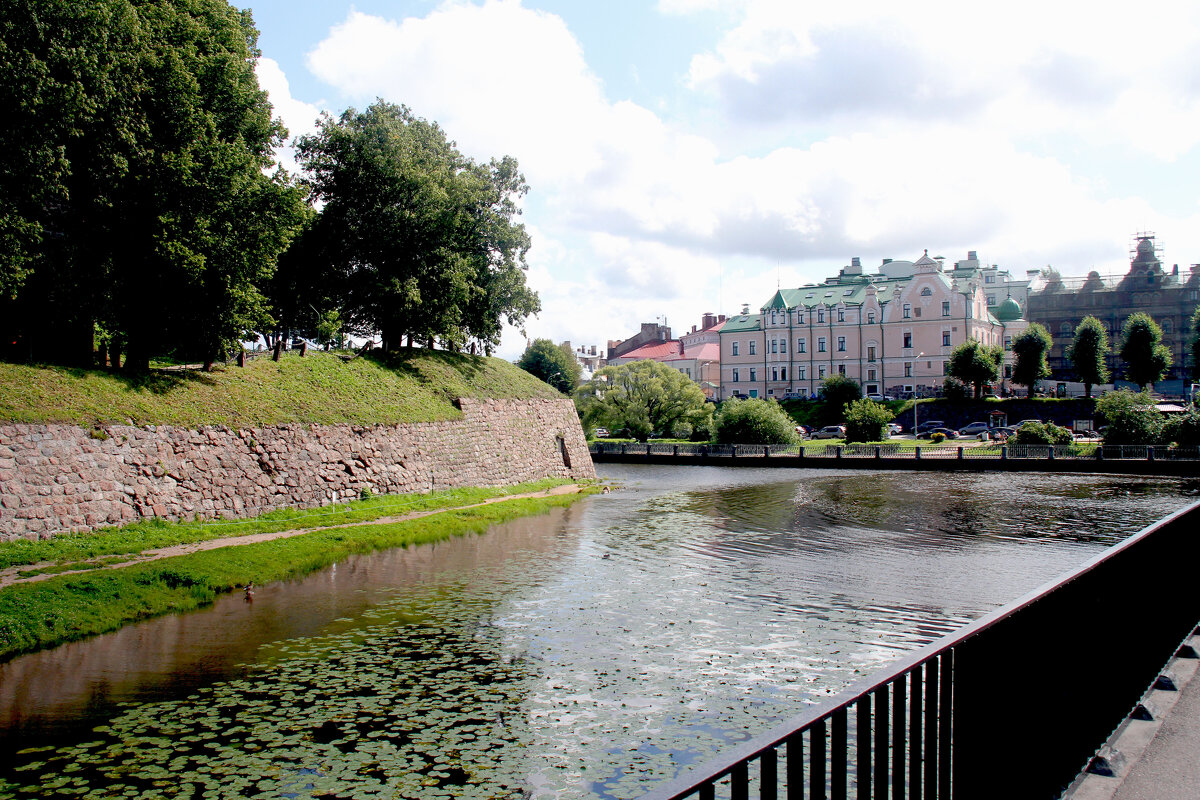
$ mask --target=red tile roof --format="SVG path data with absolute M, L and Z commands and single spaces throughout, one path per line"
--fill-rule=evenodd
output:
M 619 358 L 630 360 L 643 360 L 647 359 L 660 361 L 678 358 L 680 350 L 680 342 L 676 340 L 670 340 L 665 342 L 656 342 L 646 345 L 624 354 Z

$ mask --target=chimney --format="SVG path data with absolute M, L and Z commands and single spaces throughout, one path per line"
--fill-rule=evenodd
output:
M 594 356 L 597 355 L 597 346 L 593 344 L 590 348 L 590 355 Z
M 977 251 L 969 250 L 968 253 L 968 261 L 978 261 L 977 255 Z
M 861 264 L 860 257 L 852 257 L 851 266 L 853 267 L 857 267 L 861 268 Z
M 702 316 L 701 330 L 704 330 L 713 327 L 719 321 L 713 313 L 709 312 L 705 312 Z
M 726 319 L 726 315 L 722 314 L 720 314 L 718 318 L 718 322 L 724 322 Z M 1200 265 L 1196 265 L 1196 266 L 1200 266 Z

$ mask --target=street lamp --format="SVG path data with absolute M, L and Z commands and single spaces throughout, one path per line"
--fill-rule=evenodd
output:
M 915 377 L 915 368 L 913 377 L 914 381 L 913 403 L 914 401 L 914 417 L 913 434 L 915 440 L 918 433 L 917 427 L 918 409 L 918 398 L 916 390 Z M 917 362 L 926 355 L 922 352 L 917 355 Z M 914 363 L 914 367 L 916 367 L 917 363 Z

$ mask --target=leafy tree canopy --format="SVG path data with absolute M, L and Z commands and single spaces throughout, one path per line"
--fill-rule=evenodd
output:
M 515 160 L 507 156 L 482 165 L 461 154 L 438 125 L 415 116 L 408 108 L 378 100 L 361 113 L 351 108 L 337 118 L 322 116 L 317 133 L 299 139 L 297 153 L 314 196 L 325 203 L 312 235 L 316 245 L 307 256 L 317 262 L 293 266 L 313 282 L 335 293 L 334 300 L 353 331 L 381 331 L 384 350 L 394 349 L 405 338 L 431 344 L 436 339 L 454 349 L 477 343 L 488 353 L 499 343 L 504 322 L 518 326 L 541 309 L 537 296 L 526 286 L 524 273 L 530 240 L 524 226 L 516 222 L 519 199 L 529 190 Z
M 259 288 L 306 213 L 303 191 L 279 172 L 268 174 L 274 151 L 285 135 L 255 77 L 257 35 L 250 15 L 221 0 L 11 0 L 0 21 L 0 94 L 10 119 L 0 130 L 0 156 L 6 178 L 0 193 L 0 294 L 7 298 L 1 313 L 17 338 L 42 341 L 54 352 L 34 356 L 89 363 L 95 329 L 102 331 L 112 349 L 125 351 L 130 369 L 145 369 L 152 351 L 209 360 L 263 320 L 268 310 Z M 44 333 L 48 317 L 57 321 L 51 336 Z
M 581 368 L 577 360 L 567 347 L 554 344 L 550 339 L 535 339 L 528 347 L 517 363 L 520 368 L 532 374 L 565 394 L 571 394 L 578 385 L 581 372 Z
M 1190 321 L 1191 332 L 1190 345 L 1192 357 L 1192 373 L 1193 377 L 1200 378 L 1200 305 L 1194 311 Z
M 862 390 L 860 384 L 849 377 L 839 374 L 833 374 L 824 379 L 819 390 L 821 406 L 816 420 L 823 425 L 841 424 L 844 420 L 844 415 L 846 406 L 862 397 Z
M 1093 385 L 1107 383 L 1111 377 L 1107 364 L 1107 359 L 1110 349 L 1107 333 L 1101 321 L 1092 316 L 1087 316 L 1080 322 L 1075 331 L 1073 342 L 1067 354 L 1073 364 L 1077 378 L 1085 385 L 1085 396 L 1090 398 Z
M 1123 389 L 1107 393 L 1096 401 L 1096 414 L 1106 422 L 1107 428 L 1104 439 L 1104 444 L 1120 444 L 1141 445 L 1154 444 L 1160 440 L 1164 422 L 1163 416 L 1156 408 L 1153 400 L 1147 392 L 1136 393 Z
M 743 400 L 732 398 L 723 402 L 714 419 L 714 441 L 724 444 L 796 444 L 799 440 L 793 421 L 776 401 L 754 398 Z
M 1121 359 L 1125 362 L 1127 378 L 1142 389 L 1162 379 L 1173 362 L 1169 349 L 1161 343 L 1163 334 L 1161 328 L 1150 316 L 1143 312 L 1136 312 L 1127 319 L 1122 331 Z
M 1003 349 L 997 346 L 988 347 L 973 339 L 969 339 L 953 349 L 950 355 L 947 373 L 950 377 L 956 378 L 965 385 L 973 387 L 975 400 L 981 399 L 983 386 L 998 379 L 1000 372 L 1000 365 L 1003 361 Z
M 1049 377 L 1051 373 L 1047 358 L 1053 343 L 1049 333 L 1041 324 L 1034 322 L 1013 340 L 1012 347 L 1015 357 L 1012 373 L 1012 379 L 1015 383 L 1027 386 L 1029 396 L 1032 397 L 1038 381 L 1044 378 Z
M 1074 442 L 1073 436 L 1070 430 L 1052 423 L 1032 422 L 1027 422 L 1020 427 L 1012 440 L 1012 444 L 1029 445 L 1068 445 Z
M 678 371 L 652 360 L 643 360 L 624 364 L 604 367 L 595 373 L 593 379 L 576 390 L 576 404 L 586 428 L 603 425 L 613 431 L 628 430 L 633 438 L 644 441 L 654 434 L 670 434 L 680 425 L 696 426 L 706 424 L 711 411 L 699 386 Z
M 865 399 L 860 399 L 848 404 L 845 409 L 846 431 L 846 442 L 860 442 L 881 441 L 889 438 L 886 425 L 895 418 L 894 413 L 884 405 Z

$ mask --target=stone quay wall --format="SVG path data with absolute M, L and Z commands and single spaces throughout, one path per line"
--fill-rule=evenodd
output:
M 252 428 L 107 425 L 97 428 L 52 424 L 0 424 L 0 541 L 43 538 L 64 532 L 88 531 L 150 517 L 170 519 L 246 517 L 285 507 L 315 507 L 359 497 L 364 488 L 381 495 L 470 486 L 504 486 L 549 477 L 588 479 L 596 474 L 571 400 L 479 400 L 461 399 L 462 419 L 440 422 L 373 426 L 291 424 Z

